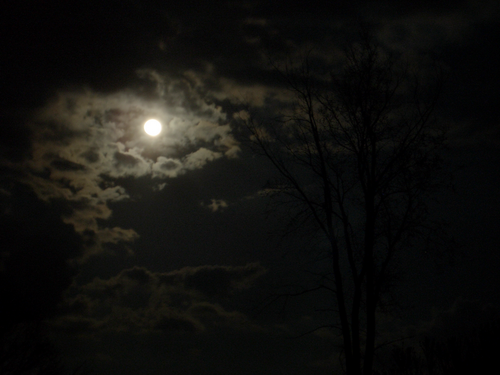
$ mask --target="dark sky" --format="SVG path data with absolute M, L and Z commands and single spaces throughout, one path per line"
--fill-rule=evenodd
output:
M 453 263 L 413 250 L 404 258 L 404 281 L 400 290 L 402 310 L 395 315 L 380 315 L 382 336 L 395 338 L 410 330 L 433 331 L 475 322 L 499 302 L 500 184 L 499 82 L 500 8 L 497 1 L 234 1 L 88 1 L 15 1 L 0 16 L 0 140 L 1 264 L 2 298 L 9 303 L 7 324 L 39 317 L 47 322 L 48 332 L 69 367 L 84 363 L 97 374 L 327 374 L 337 366 L 336 333 L 324 330 L 298 338 L 303 333 L 328 322 L 328 318 L 314 311 L 323 303 L 321 294 L 290 301 L 283 315 L 279 304 L 260 309 L 270 295 L 287 282 L 308 283 L 306 270 L 313 261 L 310 243 L 299 236 L 278 241 L 281 217 L 265 215 L 268 199 L 260 193 L 274 173 L 271 165 L 248 150 L 240 120 L 251 114 L 272 117 L 290 99 L 267 58 L 296 57 L 309 49 L 316 59 L 334 59 L 343 45 L 356 37 L 356 25 L 365 24 L 380 45 L 415 62 L 434 61 L 445 69 L 448 79 L 437 113 L 439 120 L 450 127 L 449 151 L 444 158 L 454 174 L 455 191 L 440 194 L 431 206 L 433 216 L 445 220 L 459 254 Z M 141 125 L 151 117 L 163 122 L 163 132 L 154 138 L 145 134 Z

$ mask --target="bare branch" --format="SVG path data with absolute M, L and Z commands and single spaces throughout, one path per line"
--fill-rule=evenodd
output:
M 274 166 L 281 179 L 273 188 L 273 198 L 290 209 L 289 234 L 299 227 L 315 228 L 328 244 L 330 271 L 318 278 L 316 286 L 278 295 L 275 300 L 291 298 L 320 290 L 331 292 L 343 340 L 347 373 L 370 375 L 375 348 L 376 313 L 383 303 L 381 296 L 390 284 L 389 279 L 394 275 L 395 259 L 421 235 L 428 224 L 426 196 L 438 186 L 435 179 L 440 167 L 440 154 L 444 140 L 444 133 L 435 131 L 432 117 L 441 88 L 441 79 L 428 93 L 419 75 L 411 75 L 407 65 L 372 41 L 368 33 L 362 33 L 360 44 L 351 44 L 345 51 L 343 69 L 330 69 L 329 74 L 316 74 L 307 54 L 299 66 L 292 61 L 280 68 L 277 63 L 273 65 L 295 98 L 289 114 L 281 116 L 280 120 L 249 126 L 255 144 Z

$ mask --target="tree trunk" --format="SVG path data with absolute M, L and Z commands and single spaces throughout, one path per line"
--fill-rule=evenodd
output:
M 371 186 L 368 186 L 366 196 L 366 215 L 365 238 L 365 252 L 364 256 L 366 273 L 366 332 L 365 355 L 363 363 L 363 375 L 372 375 L 375 340 L 376 331 L 375 328 L 376 322 L 375 315 L 376 311 L 375 284 L 374 248 L 375 244 L 375 223 L 374 190 Z

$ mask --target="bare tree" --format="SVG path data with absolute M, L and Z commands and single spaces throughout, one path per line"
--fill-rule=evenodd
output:
M 298 68 L 290 64 L 277 68 L 295 98 L 293 107 L 283 111 L 277 121 L 250 122 L 251 139 L 257 150 L 268 158 L 281 176 L 267 189 L 276 200 L 289 205 L 292 226 L 298 227 L 312 223 L 327 241 L 330 262 L 328 275 L 323 275 L 316 289 L 328 290 L 336 304 L 336 316 L 343 341 L 346 372 L 353 375 L 371 375 L 377 334 L 376 313 L 383 301 L 382 296 L 393 281 L 397 255 L 415 244 L 415 240 L 425 237 L 434 228 L 429 224 L 426 204 L 428 195 L 440 186 L 437 179 L 441 165 L 440 153 L 445 141 L 445 132 L 431 120 L 442 80 L 438 79 L 427 85 L 427 78 L 412 73 L 412 67 L 389 55 L 367 37 L 361 43 L 353 44 L 345 51 L 342 70 L 332 69 L 326 74 L 313 69 L 311 59 L 304 59 Z

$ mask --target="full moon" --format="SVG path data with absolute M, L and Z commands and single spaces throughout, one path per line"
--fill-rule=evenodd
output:
M 144 129 L 147 134 L 151 136 L 155 136 L 159 134 L 160 133 L 162 129 L 162 125 L 159 121 L 154 119 L 149 119 L 144 125 Z

